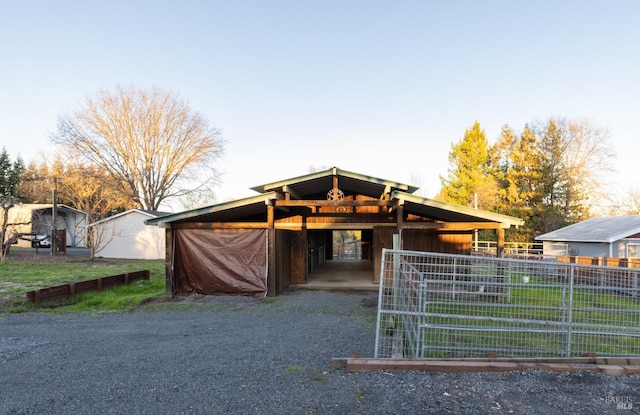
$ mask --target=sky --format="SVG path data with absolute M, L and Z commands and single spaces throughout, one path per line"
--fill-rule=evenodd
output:
M 56 150 L 50 140 L 58 118 L 81 108 L 86 97 L 120 85 L 141 88 L 159 87 L 176 93 L 220 131 L 227 145 L 217 168 L 223 173 L 216 197 L 219 202 L 256 195 L 250 187 L 308 174 L 311 168 L 336 168 L 418 186 L 423 197 L 435 197 L 448 171 L 451 148 L 477 120 L 492 144 L 505 124 L 518 132 L 526 125 L 558 117 L 585 121 L 607 130 L 616 157 L 611 167 L 616 171 L 607 180 L 620 192 L 637 185 L 638 133 L 637 122 L 640 110 L 640 2 L 633 0 L 446 1 L 310 0 L 284 1 L 103 0 L 58 1 L 0 0 L 0 143 L 12 156 L 36 161 Z

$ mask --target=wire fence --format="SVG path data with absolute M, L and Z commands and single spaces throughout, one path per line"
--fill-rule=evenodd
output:
M 525 260 L 444 254 L 384 249 L 382 257 L 377 325 L 374 357 L 380 358 L 533 357 L 618 356 L 640 356 L 640 292 L 638 284 L 640 269 L 576 264 L 537 260 Z

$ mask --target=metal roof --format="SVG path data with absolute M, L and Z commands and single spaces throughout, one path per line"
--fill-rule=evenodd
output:
M 116 219 L 130 214 L 136 212 L 149 217 L 150 218 L 155 218 L 161 216 L 169 215 L 170 213 L 166 212 L 162 212 L 149 210 L 146 210 L 134 208 L 105 218 L 98 221 L 92 223 L 88 225 L 90 227 L 110 221 L 112 221 Z
M 162 226 L 163 223 L 172 223 L 187 222 L 197 217 L 199 221 L 209 221 L 222 222 L 231 221 L 240 217 L 244 217 L 261 214 L 265 212 L 266 206 L 270 201 L 279 197 L 275 192 L 270 192 L 246 198 L 181 212 L 146 220 L 144 224 L 151 225 L 158 225 Z
M 34 210 L 50 210 L 53 208 L 53 204 L 18 204 L 13 207 L 17 209 Z M 86 213 L 75 208 L 62 204 L 56 204 L 58 211 L 67 211 L 79 213 L 83 215 Z
M 347 195 L 356 194 L 379 198 L 389 193 L 392 199 L 402 200 L 405 211 L 437 221 L 448 222 L 489 222 L 500 223 L 503 228 L 523 225 L 524 221 L 518 218 L 494 213 L 465 206 L 438 201 L 413 195 L 418 187 L 346 171 L 334 167 L 328 170 L 254 187 L 252 189 L 263 194 L 255 196 L 146 220 L 146 225 L 161 225 L 171 223 L 187 222 L 195 220 L 202 222 L 229 222 L 243 218 L 258 217 L 266 215 L 266 206 L 276 199 L 283 199 L 283 192 L 289 192 L 292 198 L 325 200 L 327 192 L 333 188 L 334 175 L 337 177 L 339 189 Z
M 447 222 L 493 222 L 502 223 L 504 228 L 508 228 L 511 226 L 521 226 L 525 224 L 522 219 L 456 204 L 439 201 L 402 192 L 397 191 L 392 193 L 392 198 L 403 201 L 405 211 L 413 213 L 436 220 Z
M 398 190 L 413 193 L 420 188 L 410 185 L 343 170 L 336 167 L 333 167 L 327 170 L 313 173 L 289 179 L 252 187 L 251 189 L 260 193 L 271 191 L 276 191 L 280 192 L 284 188 L 290 190 L 302 198 L 306 198 L 315 195 L 325 195 L 329 190 L 333 188 L 333 177 L 338 176 L 338 188 L 343 191 L 346 195 L 353 194 L 360 194 L 376 198 L 387 192 Z
M 624 238 L 640 233 L 640 215 L 631 215 L 627 216 L 610 216 L 593 218 L 567 226 L 539 236 L 534 239 L 542 241 L 573 242 L 600 242 L 611 243 Z

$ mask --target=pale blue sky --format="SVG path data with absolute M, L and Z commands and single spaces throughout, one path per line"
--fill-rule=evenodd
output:
M 518 131 L 526 124 L 557 116 L 587 120 L 608 130 L 617 155 L 615 180 L 621 187 L 637 186 L 638 116 L 640 112 L 640 1 L 309 1 L 115 1 L 16 1 L 0 0 L 0 141 L 14 158 L 19 154 L 27 161 L 38 158 L 38 151 L 53 151 L 47 133 L 54 130 L 58 115 L 78 108 L 86 95 L 120 84 L 141 87 L 158 86 L 178 93 L 222 131 L 228 145 L 219 167 L 225 173 L 218 201 L 253 195 L 249 187 L 308 173 L 309 166 L 337 166 L 343 169 L 422 186 L 421 194 L 432 198 L 440 189 L 439 175 L 447 175 L 449 149 L 477 119 L 492 143 L 505 123 Z

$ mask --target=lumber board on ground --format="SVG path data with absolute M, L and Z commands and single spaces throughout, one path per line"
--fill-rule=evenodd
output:
M 440 373 L 498 372 L 531 370 L 572 371 L 584 370 L 598 372 L 608 375 L 627 375 L 640 373 L 640 358 L 602 358 L 532 359 L 528 360 L 520 359 L 489 359 L 467 360 L 399 359 L 381 359 L 351 358 L 349 359 L 335 359 L 331 366 L 335 368 L 345 367 L 348 372 L 413 370 Z

